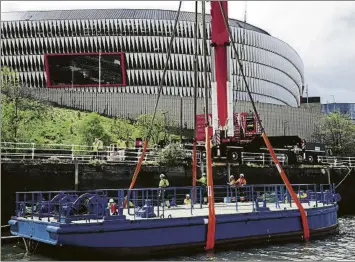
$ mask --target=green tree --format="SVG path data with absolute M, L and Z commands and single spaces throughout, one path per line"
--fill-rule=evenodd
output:
M 159 153 L 158 161 L 160 165 L 171 166 L 176 166 L 180 165 L 185 162 L 187 158 L 186 151 L 181 149 L 179 144 L 173 143 L 171 144 L 170 144 Z
M 324 117 L 316 124 L 316 128 L 315 137 L 323 143 L 324 143 L 332 149 L 334 155 L 347 156 L 351 156 L 355 155 L 355 126 L 348 115 L 336 111 Z
M 171 132 L 169 132 L 169 128 L 174 127 L 175 123 L 165 114 L 159 111 L 156 115 L 152 128 L 150 136 L 150 139 L 154 145 L 158 143 L 162 140 L 166 142 L 171 140 Z M 137 117 L 135 125 L 137 131 L 133 134 L 137 137 L 140 137 L 145 138 L 148 134 L 153 116 L 152 114 L 145 114 L 147 115 L 142 115 L 138 117 Z
M 55 107 L 46 102 L 36 100 L 29 96 L 26 91 L 27 89 L 21 86 L 18 74 L 14 71 L 6 67 L 1 67 L 1 74 L 1 136 L 2 141 L 15 142 L 20 142 L 42 144 L 83 144 L 91 146 L 96 136 L 100 138 L 106 146 L 107 144 L 128 141 L 132 147 L 135 138 L 141 137 L 144 138 L 147 136 L 149 127 L 151 123 L 152 115 L 145 115 L 138 117 L 134 123 L 126 119 L 112 118 L 105 117 L 95 113 L 89 113 Z M 171 126 L 175 125 L 167 116 L 162 113 L 158 113 L 154 122 L 151 137 L 152 144 L 157 143 L 161 140 L 169 141 L 173 136 Z
M 111 138 L 108 133 L 103 126 L 100 120 L 100 116 L 96 113 L 90 113 L 82 120 L 79 126 L 79 129 L 82 143 L 91 146 L 95 139 L 96 138 L 98 138 L 103 141 L 104 145 L 108 145 L 111 141 Z
M 29 127 L 35 122 L 37 126 L 44 118 L 46 113 L 46 106 L 42 103 L 40 103 L 31 99 L 26 95 L 25 88 L 21 87 L 18 74 L 14 71 L 6 67 L 1 67 L 1 84 L 2 82 L 1 91 L 2 95 L 1 100 L 1 104 L 2 112 L 1 117 L 2 141 L 24 141 L 24 136 L 30 132 Z
M 115 117 L 111 123 L 111 130 L 112 136 L 115 141 L 112 142 L 118 143 L 121 145 L 119 146 L 124 146 L 125 142 L 129 142 L 129 145 L 133 145 L 133 141 L 134 139 L 132 136 L 135 130 L 135 126 L 132 124 L 130 120 L 124 119 L 120 119 Z

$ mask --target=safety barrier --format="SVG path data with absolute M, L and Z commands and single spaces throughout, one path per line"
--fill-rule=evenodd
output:
M 273 159 L 269 153 L 256 153 L 246 152 L 242 152 L 241 155 L 242 156 L 241 160 L 242 164 L 249 164 L 270 165 L 274 165 Z M 287 156 L 284 154 L 276 154 L 277 157 L 281 165 L 287 165 Z
M 115 162 L 136 163 L 141 155 L 143 149 L 139 148 L 121 148 L 109 146 L 100 150 L 94 151 L 92 146 L 81 145 L 53 144 L 47 144 L 23 143 L 1 142 L 1 148 L 2 158 L 5 160 L 11 160 L 13 161 L 27 159 L 35 160 L 38 159 L 47 159 L 78 160 L 82 162 L 87 162 L 94 159 L 104 160 L 110 162 Z M 160 150 L 154 149 L 148 149 L 144 161 L 146 163 L 152 163 L 157 161 Z
M 105 189 L 85 191 L 16 192 L 16 216 L 24 218 L 68 223 L 79 220 L 102 220 L 122 219 L 123 214 L 130 219 L 139 219 L 181 217 L 201 215 L 203 210 L 207 209 L 208 204 L 206 198 L 208 189 L 200 186 L 195 188 L 191 187 L 145 188 L 128 190 L 118 189 Z M 295 207 L 289 193 L 284 184 L 267 184 L 265 185 L 246 185 L 242 187 L 233 187 L 226 185 L 219 185 L 214 187 L 215 197 L 216 214 L 244 212 L 267 211 L 271 208 L 280 209 L 287 206 Z M 318 186 L 314 184 L 296 184 L 292 186 L 301 201 L 309 204 L 313 201 L 314 206 L 330 204 L 340 200 L 340 196 L 335 193 L 334 185 L 323 184 Z M 119 208 L 117 214 L 110 214 L 109 199 L 113 199 Z M 185 202 L 186 194 L 190 194 L 190 201 Z M 196 200 L 192 199 L 194 189 L 196 193 Z M 122 206 L 126 198 L 126 207 Z
M 351 167 L 355 167 L 355 157 L 347 157 L 329 156 L 318 156 L 318 163 L 319 163 L 327 165 L 331 165 L 333 167 L 342 167 L 346 166 Z
M 47 159 L 77 160 L 81 162 L 87 162 L 93 159 L 97 159 L 104 160 L 108 162 L 119 163 L 129 163 L 136 164 L 142 152 L 142 148 L 127 148 L 117 147 L 116 145 L 104 146 L 102 150 L 94 151 L 92 146 L 68 144 L 47 144 L 25 143 L 1 142 L 1 156 L 3 160 L 20 161 L 24 159 L 30 159 L 34 160 Z M 273 161 L 269 153 L 261 153 L 241 152 L 241 164 L 274 165 Z M 318 163 L 335 167 L 342 167 L 344 166 L 355 167 L 355 157 L 318 156 Z M 161 148 L 154 147 L 152 148 L 148 148 L 144 160 L 143 164 L 153 164 L 158 162 L 160 154 L 162 150 Z M 288 165 L 287 157 L 285 154 L 277 154 L 279 161 L 282 165 Z M 187 158 L 192 158 L 192 150 L 186 149 L 180 149 L 184 151 Z M 200 163 L 201 159 L 201 152 L 197 150 L 197 163 Z

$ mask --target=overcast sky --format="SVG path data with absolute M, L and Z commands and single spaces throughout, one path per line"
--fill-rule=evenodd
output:
M 295 1 L 291 2 L 285 1 L 262 2 L 256 1 L 247 2 L 247 22 L 266 30 L 272 35 L 290 44 L 298 53 L 304 62 L 306 83 L 309 87 L 309 96 L 321 96 L 322 103 L 331 102 L 350 102 L 355 103 L 355 2 L 347 1 Z M 24 10 L 80 9 L 111 8 L 117 8 L 164 9 L 177 10 L 179 2 L 175 1 L 19 1 L 1 1 L 1 12 Z M 245 1 L 229 1 L 229 17 L 244 20 Z M 184 1 L 182 5 L 182 11 L 194 11 L 194 1 Z M 209 4 L 207 3 L 207 13 L 209 13 Z

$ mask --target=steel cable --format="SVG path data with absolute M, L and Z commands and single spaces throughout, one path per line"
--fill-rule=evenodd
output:
M 176 34 L 178 21 L 179 19 L 181 9 L 182 1 L 179 1 L 179 6 L 174 22 L 174 28 L 170 39 L 169 50 L 168 48 L 167 58 L 165 62 L 164 68 L 160 81 L 158 95 L 157 99 L 155 104 L 154 111 L 150 126 L 148 130 L 148 133 L 144 143 L 143 150 L 140 157 L 135 170 L 129 189 L 129 194 L 130 192 L 130 188 L 131 190 L 134 186 L 140 170 L 145 154 L 146 151 L 148 147 L 149 140 L 153 127 L 154 122 L 156 115 L 158 105 L 161 94 L 162 89 L 165 81 L 165 77 L 168 66 L 170 61 L 172 48 L 174 39 Z M 125 198 L 123 205 L 125 207 L 127 202 Z
M 302 223 L 304 235 L 303 235 L 305 240 L 308 240 L 310 236 L 308 221 L 306 212 L 303 207 L 293 189 L 283 169 L 280 164 L 276 155 L 270 143 L 263 126 L 261 122 L 260 117 L 257 110 L 253 99 L 250 90 L 248 83 L 247 83 L 243 68 L 236 48 L 234 38 L 231 31 L 225 12 L 220 0 L 218 0 L 219 4 L 224 21 L 234 51 L 237 59 L 238 64 L 239 64 L 242 77 L 244 82 L 255 114 L 259 125 L 261 129 L 263 139 L 271 155 L 281 177 L 288 190 L 296 204 L 300 212 Z
M 179 2 L 179 6 L 176 17 L 175 16 L 174 27 L 170 40 L 169 48 L 168 50 L 167 57 L 162 75 L 161 79 L 160 80 L 158 95 L 157 100 L 155 104 L 154 111 L 151 123 L 150 128 L 148 132 L 148 139 L 150 136 L 150 132 L 151 134 L 153 124 L 155 119 L 158 105 L 162 90 L 165 81 L 165 77 L 169 62 L 170 62 L 171 54 L 172 47 L 174 39 L 176 34 L 178 21 L 180 14 L 182 2 L 182 1 Z

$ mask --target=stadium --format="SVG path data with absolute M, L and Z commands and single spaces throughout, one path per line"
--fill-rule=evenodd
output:
M 1 14 L 1 35 L 2 41 L 1 66 L 7 66 L 17 71 L 23 86 L 34 96 L 64 106 L 101 113 L 111 116 L 134 118 L 141 114 L 152 113 L 175 19 L 176 12 L 166 10 L 107 9 L 103 10 L 68 10 L 7 12 Z M 304 70 L 302 61 L 296 51 L 286 43 L 272 36 L 267 32 L 257 27 L 234 19 L 229 19 L 251 91 L 270 135 L 296 135 L 311 140 L 315 122 L 319 117 L 319 110 L 309 110 L 301 106 L 301 100 L 304 84 Z M 172 56 L 158 108 L 167 112 L 168 116 L 190 129 L 193 127 L 194 55 L 194 12 L 182 12 L 179 19 L 177 35 L 173 44 Z M 235 112 L 247 111 L 251 109 L 235 56 L 231 54 Z M 198 31 L 198 79 L 197 83 L 198 113 L 202 113 L 204 92 L 203 87 L 202 26 L 200 23 Z M 207 64 L 210 78 L 210 66 L 211 58 L 209 55 Z M 210 38 L 210 24 L 207 24 L 207 37 Z M 210 22 L 209 14 L 205 21 Z

